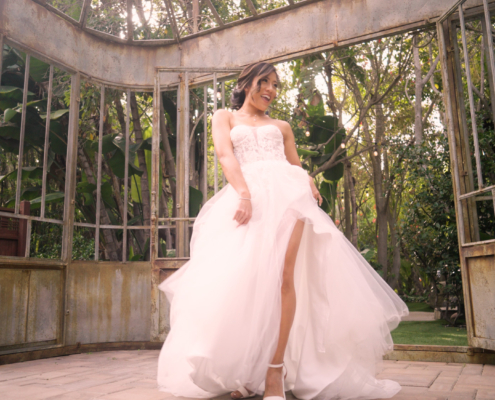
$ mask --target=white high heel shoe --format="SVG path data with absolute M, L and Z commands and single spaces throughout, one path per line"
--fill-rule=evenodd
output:
M 285 388 L 284 384 L 286 373 L 285 374 L 283 370 L 282 372 L 282 381 L 283 397 L 279 396 L 272 396 L 264 397 L 263 400 L 286 400 L 285 392 Z M 275 368 L 285 367 L 284 363 L 280 364 L 268 364 L 268 367 Z
M 240 392 L 242 396 L 240 397 L 235 397 L 235 398 L 231 396 L 232 399 L 238 400 L 242 399 L 251 398 L 255 396 L 257 394 L 254 392 L 250 393 L 247 389 L 242 386 L 235 390 L 239 392 Z

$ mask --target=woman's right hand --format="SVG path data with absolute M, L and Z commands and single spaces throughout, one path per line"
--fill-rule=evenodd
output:
M 239 199 L 239 204 L 234 216 L 233 219 L 239 223 L 238 227 L 239 226 L 243 225 L 248 223 L 252 216 L 252 209 L 251 200 L 243 199 Z

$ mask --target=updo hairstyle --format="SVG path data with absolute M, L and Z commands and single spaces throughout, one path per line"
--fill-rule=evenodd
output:
M 277 76 L 277 81 L 279 81 L 279 77 L 275 68 L 273 65 L 265 62 L 260 62 L 246 66 L 238 78 L 238 81 L 231 95 L 231 108 L 238 111 L 242 106 L 245 100 L 246 95 L 245 90 L 246 88 L 250 88 L 255 78 L 259 76 L 260 78 L 257 84 L 257 91 L 259 92 L 261 88 L 261 80 L 269 76 L 273 71 Z

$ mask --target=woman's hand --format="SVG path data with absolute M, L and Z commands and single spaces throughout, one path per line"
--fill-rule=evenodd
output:
M 314 197 L 318 204 L 321 206 L 323 200 L 322 197 L 314 183 L 313 178 L 310 176 L 309 175 L 309 179 L 313 197 Z
M 243 225 L 248 223 L 252 216 L 252 209 L 251 200 L 245 199 L 239 199 L 239 204 L 233 219 L 239 223 L 238 227 L 239 226 Z

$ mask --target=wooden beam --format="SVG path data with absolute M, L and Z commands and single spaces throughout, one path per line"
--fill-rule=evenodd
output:
M 95 237 L 95 261 L 99 261 L 99 243 L 100 233 L 101 211 L 101 192 L 102 170 L 102 160 L 103 156 L 102 151 L 102 145 L 104 125 L 105 111 L 105 87 L 102 85 L 100 88 L 100 114 L 99 123 L 98 144 L 97 163 L 98 167 L 97 172 L 97 184 L 96 182 L 97 189 L 96 212 L 96 216 L 95 220 L 96 224 Z
M 216 9 L 212 3 L 211 0 L 205 0 L 217 23 L 220 27 L 223 27 L 224 25 L 223 21 L 219 15 Z
M 137 90 L 153 90 L 154 68 L 139 68 L 143 65 L 166 65 L 172 67 L 239 67 L 258 61 L 281 62 L 331 49 L 340 48 L 417 29 L 431 28 L 433 23 L 453 4 L 454 0 L 417 0 L 405 2 L 401 0 L 366 0 L 366 7 L 356 7 L 355 2 L 328 0 L 306 0 L 230 23 L 180 38 L 180 48 L 177 43 L 177 34 L 174 43 L 158 41 L 156 46 L 152 46 L 152 41 L 146 41 L 146 46 L 141 46 L 139 41 L 128 43 L 111 43 L 93 35 L 74 28 L 51 12 L 43 12 L 40 5 L 31 0 L 1 0 L 0 24 L 6 43 L 40 58 L 42 56 L 53 64 L 70 71 L 79 71 L 82 76 L 109 87 L 124 88 L 131 87 Z M 483 0 L 470 0 L 465 13 L 467 19 L 483 12 Z M 177 74 L 162 74 L 162 89 L 178 84 Z M 210 80 L 191 73 L 191 82 L 195 85 Z M 494 9 L 495 1 L 489 1 L 489 9 Z M 15 23 L 20 20 L 33 22 L 23 24 Z M 114 42 L 123 40 L 112 36 Z
M 84 26 L 83 30 L 90 34 L 100 38 L 107 41 L 123 44 L 128 44 L 127 40 L 113 35 Z
M 41 207 L 41 218 L 45 218 L 46 192 L 47 180 L 48 168 L 49 138 L 50 134 L 51 112 L 51 106 L 53 90 L 53 84 L 54 66 L 50 64 L 49 75 L 49 82 L 48 89 L 47 104 L 45 126 L 45 138 L 43 152 L 43 167 L 42 184 Z
M 155 86 L 153 96 L 153 110 L 152 133 L 151 183 L 151 201 L 150 240 L 151 256 L 150 258 L 152 262 L 158 257 L 158 248 L 159 244 L 158 227 L 160 188 L 159 182 L 160 170 L 160 103 L 161 99 L 160 80 L 160 74 L 156 71 L 155 80 Z
M 80 73 L 75 73 L 71 78 L 70 101 L 69 121 L 66 162 L 65 192 L 63 222 L 62 249 L 62 255 L 61 257 L 63 261 L 69 263 L 72 257 L 72 250 L 74 223 L 75 197 L 77 164 L 77 156 L 79 125 L 80 84 Z
M 0 86 L 1 84 L 1 77 L 3 65 L 3 54 L 4 40 L 4 36 L 1 32 L 0 35 Z
M 18 155 L 17 174 L 16 191 L 15 198 L 15 209 L 14 213 L 19 215 L 20 205 L 20 200 L 22 185 L 22 172 L 23 168 L 24 148 L 24 142 L 26 126 L 27 104 L 27 100 L 28 86 L 30 74 L 30 56 L 28 53 L 26 56 L 25 65 L 23 91 L 22 109 L 21 120 L 20 132 L 19 145 Z M 2 50 L 3 53 L 3 47 Z
M 79 21 L 79 25 L 82 29 L 85 26 L 89 9 L 90 8 L 91 0 L 84 0 L 83 6 L 80 17 Z
M 43 3 L 38 3 L 42 5 L 46 8 L 46 9 L 50 11 L 67 21 L 74 25 L 78 25 L 80 23 L 79 22 L 51 5 L 45 2 Z
M 251 15 L 255 16 L 259 15 L 258 14 L 254 5 L 252 2 L 252 0 L 245 0 L 246 3 L 251 13 Z
M 178 104 L 177 107 L 177 135 L 176 156 L 177 160 L 176 165 L 176 205 L 177 209 L 176 214 L 178 218 L 175 223 L 176 229 L 176 257 L 189 257 L 188 222 L 188 215 L 189 179 L 188 175 L 189 149 L 188 143 L 189 141 L 189 75 L 187 71 L 180 74 L 180 82 L 177 93 Z
M 199 10 L 199 0 L 193 0 L 192 8 L 193 20 L 193 33 L 197 33 L 198 31 Z
M 127 38 L 128 42 L 132 42 L 133 40 L 133 34 L 134 28 L 132 18 L 132 0 L 127 0 Z
M 176 42 L 179 43 L 180 41 L 180 37 L 175 17 L 175 15 L 172 4 L 170 0 L 164 0 L 169 18 L 170 19 L 170 23 Z
M 131 92 L 129 88 L 126 93 L 126 105 L 125 128 L 125 141 L 124 162 L 125 166 L 124 175 L 124 207 L 123 224 L 122 257 L 122 261 L 126 263 L 128 254 L 127 255 L 128 223 L 128 207 L 129 199 L 128 201 L 129 185 L 129 156 L 130 134 L 130 118 L 131 110 L 130 106 L 131 98 Z

